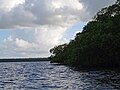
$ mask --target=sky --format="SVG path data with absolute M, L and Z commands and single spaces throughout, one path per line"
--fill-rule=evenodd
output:
M 59 44 L 68 43 L 70 39 L 74 39 L 74 37 L 77 32 L 81 32 L 83 27 L 87 24 L 88 21 L 92 19 L 92 18 L 96 13 L 98 11 L 102 8 L 109 5 L 113 4 L 116 0 L 0 0 L 0 58 L 12 58 L 33 57 L 46 57 L 50 56 L 49 49 Z

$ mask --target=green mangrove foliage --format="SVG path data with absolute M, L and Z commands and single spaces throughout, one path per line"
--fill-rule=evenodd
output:
M 85 27 L 84 25 L 83 31 L 76 34 L 75 39 L 70 41 L 68 44 L 64 44 L 62 45 L 56 46 L 49 51 L 53 54 L 49 57 L 51 61 L 51 62 L 55 62 L 65 64 L 76 67 L 120 67 L 120 0 L 117 0 L 116 3 L 108 7 L 102 9 L 94 16 L 93 20 L 89 22 Z

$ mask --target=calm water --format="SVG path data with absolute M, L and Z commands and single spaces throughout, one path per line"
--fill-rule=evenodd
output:
M 46 62 L 22 62 L 4 63 L 0 63 L 0 90 L 120 90 L 120 73 L 116 71 L 107 71 L 109 70 L 103 71 L 76 71 L 69 68 L 65 66 L 61 65 L 53 65 L 48 61 L 44 61 Z

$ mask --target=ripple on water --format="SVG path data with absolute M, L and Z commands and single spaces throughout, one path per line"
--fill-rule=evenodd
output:
M 77 71 L 70 69 L 70 68 L 63 65 L 58 65 L 50 64 L 49 60 L 44 62 L 20 62 L 4 63 L 0 63 L 0 90 L 111 90 L 120 89 L 120 72 L 112 70 L 98 71 Z

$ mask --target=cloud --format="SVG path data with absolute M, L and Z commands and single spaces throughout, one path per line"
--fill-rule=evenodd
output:
M 24 0 L 0 0 L 0 11 L 4 11 L 8 12 L 20 4 L 22 4 L 26 1 Z
M 6 8 L 10 8 L 11 10 L 8 12 L 0 12 L 3 14 L 0 14 L 0 27 L 3 28 L 8 28 L 13 27 L 11 28 L 22 27 L 37 27 L 43 25 L 54 25 L 65 26 L 74 22 L 78 19 L 79 15 L 79 11 L 82 11 L 83 6 L 82 5 L 78 0 L 57 0 L 59 1 L 53 0 L 27 0 L 23 3 L 11 5 L 12 1 L 11 3 L 8 2 L 7 4 L 9 5 L 6 7 L 2 7 L 3 10 L 6 10 Z
M 10 56 L 15 56 L 17 55 L 13 53 L 17 53 L 18 54 L 17 57 L 29 57 L 33 56 L 33 57 L 38 55 L 38 56 L 42 57 L 47 56 L 49 56 L 49 49 L 55 45 L 62 44 L 60 43 L 65 43 L 67 40 L 64 38 L 62 38 L 65 30 L 67 29 L 65 29 L 56 27 L 52 28 L 54 27 L 49 27 L 49 30 L 48 27 L 40 27 L 42 28 L 37 28 L 34 30 L 11 30 L 10 36 L 6 37 L 1 44 L 2 45 L 4 45 L 0 47 L 5 49 L 2 50 L 2 52 L 5 52 L 7 56 L 8 55 L 13 54 Z M 1 56 L 3 56 L 3 54 L 0 55 Z
M 86 21 L 92 18 L 96 13 L 97 12 L 100 10 L 101 10 L 101 8 L 108 6 L 114 3 L 115 3 L 116 0 L 103 0 L 105 1 L 101 0 L 79 0 L 82 4 L 84 7 L 85 9 L 86 7 L 86 10 L 87 16 L 82 18 L 84 22 L 85 21 Z
M 0 43 L 2 43 L 0 46 L 1 46 L 0 50 L 1 48 L 0 57 L 4 57 L 2 56 L 7 57 L 37 57 L 42 56 L 40 57 L 48 56 L 49 55 L 47 49 L 48 51 L 48 48 L 46 49 L 42 47 L 40 47 L 37 43 L 33 42 L 30 42 L 23 39 L 17 38 L 14 37 L 14 38 L 11 36 L 9 36 L 3 40 L 4 41 Z
M 0 0 L 0 28 L 2 29 L 6 29 L 10 30 L 9 36 L 4 39 L 0 46 L 2 50 L 0 52 L 1 53 L 0 57 L 4 56 L 8 57 L 19 56 L 17 57 L 34 56 L 45 56 L 49 55 L 48 50 L 55 45 L 57 45 L 65 42 L 68 41 L 64 36 L 64 35 L 68 28 L 69 27 L 78 22 L 86 22 L 91 19 L 96 12 L 104 6 L 112 4 L 115 0 L 107 0 L 103 1 L 93 0 Z
M 16 38 L 15 43 L 16 41 L 16 46 L 17 46 L 21 48 L 28 48 L 30 45 L 30 43 L 24 40 Z
M 47 25 L 59 26 L 64 27 L 68 26 L 75 23 L 75 22 L 82 21 L 86 21 L 90 19 L 95 13 L 103 7 L 110 5 L 110 4 L 115 2 L 115 0 L 108 0 L 104 1 L 92 0 L 93 1 L 87 0 L 11 0 L 13 1 L 7 0 L 1 0 L 0 9 L 0 28 L 12 28 L 33 27 L 37 27 Z
M 8 41 L 9 42 L 13 41 L 11 34 L 10 36 L 4 39 L 3 41 L 6 42 Z

